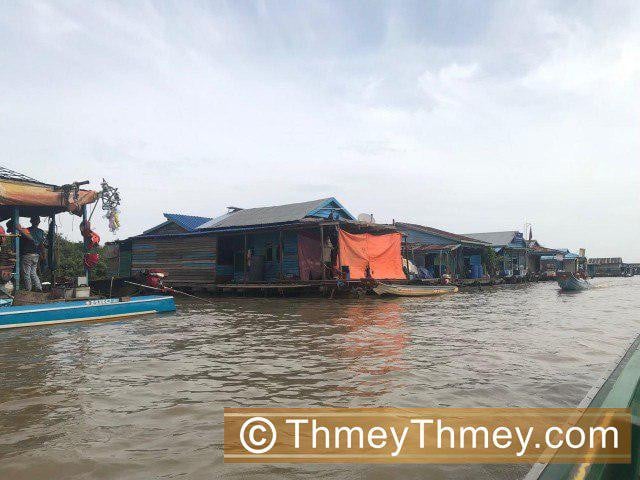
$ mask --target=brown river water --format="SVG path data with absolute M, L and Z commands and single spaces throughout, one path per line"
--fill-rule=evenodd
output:
M 526 465 L 280 465 L 224 464 L 222 458 L 223 407 L 381 407 L 575 407 L 640 331 L 640 277 L 594 279 L 595 289 L 574 294 L 560 294 L 555 282 L 496 287 L 433 299 L 394 299 L 332 300 L 309 298 L 222 298 L 213 305 L 180 302 L 177 314 L 147 317 L 121 322 L 44 327 L 0 332 L 0 479 L 151 479 L 270 478 L 325 479 L 342 478 L 519 479 L 529 470 Z

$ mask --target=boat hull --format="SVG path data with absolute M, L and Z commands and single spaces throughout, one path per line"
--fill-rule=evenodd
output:
M 590 285 L 588 281 L 581 279 L 577 278 L 572 275 L 558 277 L 558 280 L 557 280 L 560 287 L 563 291 L 580 291 L 589 289 Z
M 173 297 L 167 296 L 141 296 L 128 299 L 108 299 L 51 303 L 32 305 L 5 307 L 0 309 L 0 329 L 90 321 L 105 321 L 141 315 L 176 311 Z
M 373 288 L 374 292 L 379 295 L 386 295 L 408 297 L 412 297 L 435 296 L 458 292 L 458 287 L 454 286 L 444 286 L 402 285 L 391 285 L 380 283 Z

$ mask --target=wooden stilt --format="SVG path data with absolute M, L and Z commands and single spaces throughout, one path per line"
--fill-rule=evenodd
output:
M 15 285 L 15 291 L 17 292 L 20 288 L 20 274 L 21 266 L 20 249 L 20 245 L 19 236 L 15 236 L 13 240 L 13 244 L 15 255 L 15 269 L 14 273 Z M 14 233 L 19 235 L 18 227 L 20 219 L 19 212 L 19 208 L 15 207 L 13 210 L 13 217 L 12 217 L 14 225 Z

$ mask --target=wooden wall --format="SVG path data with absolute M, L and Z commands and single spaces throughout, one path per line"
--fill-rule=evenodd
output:
M 105 259 L 107 276 L 111 277 L 128 278 L 131 276 L 131 272 L 132 244 L 131 240 L 124 240 L 105 244 L 103 252 L 103 258 Z
M 149 238 L 139 237 L 133 238 L 132 267 L 132 272 L 134 276 L 138 271 L 146 269 L 161 269 L 168 274 L 164 284 L 175 285 L 213 284 L 215 280 L 217 245 L 217 238 L 212 235 L 199 235 L 197 236 L 156 237 Z

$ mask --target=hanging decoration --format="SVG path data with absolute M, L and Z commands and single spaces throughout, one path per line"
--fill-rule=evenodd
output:
M 112 233 L 114 233 L 120 228 L 119 215 L 119 210 L 118 208 L 121 202 L 119 193 L 117 188 L 110 186 L 103 178 L 101 185 L 102 189 L 101 193 L 102 203 L 102 210 L 106 212 L 104 216 L 109 222 L 109 228 Z

